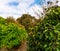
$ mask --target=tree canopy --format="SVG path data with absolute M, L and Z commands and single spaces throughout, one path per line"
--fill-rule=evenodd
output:
M 60 49 L 60 44 L 59 46 L 60 42 L 60 7 L 50 7 L 52 8 L 48 8 L 50 9 L 46 11 L 48 12 L 49 11 L 51 12 L 47 13 L 45 17 L 42 21 L 43 22 L 41 22 L 36 26 L 32 29 L 32 34 L 29 39 L 29 48 L 30 46 L 29 50 L 32 51 L 59 51 Z

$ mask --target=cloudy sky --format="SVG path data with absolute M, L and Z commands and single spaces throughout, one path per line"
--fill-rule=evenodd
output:
M 43 11 L 40 5 L 44 4 L 41 2 L 44 0 L 0 0 L 0 16 L 4 17 L 5 18 L 9 16 L 13 16 L 15 18 L 19 17 L 23 14 L 27 13 L 33 15 L 31 16 L 35 16 L 37 15 L 33 12 L 36 11 L 37 11 L 39 8 L 40 12 L 44 12 Z

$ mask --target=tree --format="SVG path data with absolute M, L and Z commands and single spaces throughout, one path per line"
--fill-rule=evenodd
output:
M 35 11 L 33 7 L 34 14 L 35 13 L 39 18 L 39 20 L 42 16 L 44 18 L 47 13 L 45 12 L 49 9 L 48 8 L 54 7 L 58 7 L 58 4 L 56 4 L 60 1 L 56 0 L 52 1 L 53 0 L 39 0 L 41 8 L 43 9 L 43 12 L 41 12 L 38 8 L 38 12 Z M 39 15 L 39 13 L 40 13 L 40 14 Z
M 30 30 L 28 29 L 36 25 L 37 21 L 37 19 L 36 19 L 30 15 L 26 14 L 23 14 L 19 19 L 18 17 L 17 22 L 23 25 L 24 27 L 25 25 L 26 30 Z
M 12 16 L 8 16 L 10 17 L 7 17 L 6 21 L 8 22 L 6 23 L 11 23 L 15 22 L 15 20 Z
M 43 19 L 41 23 L 40 23 L 32 29 L 32 34 L 29 39 L 29 51 L 59 51 L 60 49 L 60 44 L 59 46 L 60 42 L 60 7 L 54 7 L 50 8 L 46 11 L 52 10 L 50 12 L 46 14 L 45 18 Z

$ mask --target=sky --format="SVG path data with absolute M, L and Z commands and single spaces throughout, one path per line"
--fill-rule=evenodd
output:
M 4 17 L 5 18 L 10 17 L 8 16 L 13 16 L 15 19 L 19 17 L 23 14 L 29 14 L 36 17 L 38 16 L 34 13 L 34 11 L 38 12 L 38 13 L 39 15 L 40 13 L 41 12 L 43 12 L 43 8 L 42 10 L 41 5 L 43 4 L 42 1 L 44 0 L 0 0 L 0 16 Z M 40 11 L 39 13 L 38 10 L 39 8 Z M 60 6 L 60 1 L 59 4 Z M 49 0 L 45 0 L 47 1 Z

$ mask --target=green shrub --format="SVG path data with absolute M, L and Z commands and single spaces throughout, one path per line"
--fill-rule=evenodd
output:
M 7 25 L 0 24 L 0 48 L 5 47 L 9 48 L 9 49 L 14 47 L 20 45 L 23 40 L 26 40 L 28 35 L 27 34 L 26 30 L 21 28 L 15 24 L 14 23 L 10 23 Z
M 0 24 L 6 24 L 6 19 L 5 19 L 0 16 Z
M 51 12 L 47 14 L 45 18 L 44 18 L 42 22 L 33 28 L 32 28 L 31 32 L 32 31 L 31 35 L 29 37 L 29 51 L 60 51 L 60 9 L 59 11 L 60 7 L 56 7 L 58 8 L 52 7 L 54 8 L 50 8 L 48 11 L 51 9 Z M 54 10 L 54 11 L 53 12 L 53 10 Z M 56 12 L 56 13 L 55 14 L 55 12 Z

